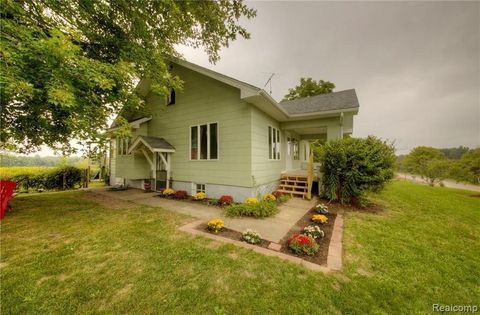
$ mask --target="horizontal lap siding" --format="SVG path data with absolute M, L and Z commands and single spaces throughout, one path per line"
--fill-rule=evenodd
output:
M 124 155 L 116 155 L 116 177 L 124 178 L 129 179 L 145 179 L 150 178 L 150 166 L 148 162 L 145 158 L 142 153 L 138 154 Z
M 143 154 L 144 153 L 138 153 L 127 155 L 117 155 L 116 141 L 117 140 L 113 139 L 114 149 L 115 147 L 114 153 L 112 156 L 112 169 L 114 169 L 114 177 L 120 178 L 133 179 L 146 179 L 151 177 L 151 170 L 150 165 Z M 142 124 L 139 129 L 134 130 L 132 133 L 132 140 L 134 140 L 137 136 L 142 135 L 147 135 L 148 131 L 147 124 Z
M 175 147 L 176 152 L 172 154 L 171 175 L 175 181 L 190 181 L 198 183 L 232 185 L 250 187 L 252 183 L 251 174 L 251 145 L 250 138 L 251 106 L 240 99 L 240 91 L 222 83 L 181 67 L 175 65 L 173 70 L 184 82 L 184 90 L 176 92 L 176 104 L 165 107 L 163 98 L 150 94 L 147 98 L 147 104 L 152 110 L 152 120 L 148 123 L 150 136 L 162 137 Z M 218 122 L 219 150 L 219 160 L 203 161 L 189 161 L 190 126 L 203 124 Z
M 284 137 L 284 133 L 280 130 L 281 144 L 281 160 L 269 160 L 268 125 L 280 129 L 278 122 L 256 108 L 252 108 L 252 127 L 251 131 L 252 139 L 252 171 L 255 181 L 255 185 L 262 185 L 279 179 L 285 163 L 285 153 L 284 149 L 285 145 Z

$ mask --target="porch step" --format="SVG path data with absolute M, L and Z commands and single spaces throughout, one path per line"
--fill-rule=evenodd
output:
M 305 192 L 296 191 L 290 190 L 286 190 L 280 189 L 276 191 L 281 192 L 285 194 L 294 195 L 302 196 L 303 198 L 308 194 Z
M 294 176 L 290 175 L 282 175 L 278 191 L 293 196 L 300 196 L 304 199 L 307 195 L 308 185 L 308 177 L 301 175 Z
M 306 189 L 309 187 L 307 186 L 302 186 L 294 185 L 290 185 L 280 184 L 279 187 L 281 189 L 285 188 L 300 189 Z
M 281 180 L 281 185 L 291 185 L 306 186 L 308 183 L 305 181 L 295 181 Z
M 281 180 L 294 181 L 308 181 L 308 177 L 306 176 L 294 176 L 282 175 Z

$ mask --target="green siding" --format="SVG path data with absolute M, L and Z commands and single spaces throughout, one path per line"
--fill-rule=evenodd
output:
M 164 106 L 165 102 L 164 98 L 151 94 L 147 95 L 147 106 L 152 106 L 152 119 L 148 124 L 148 132 L 150 136 L 162 137 L 174 146 L 177 151 L 171 155 L 171 177 L 177 181 L 190 181 L 198 183 L 210 183 L 250 187 L 252 183 L 250 163 L 251 163 L 251 140 L 249 136 L 251 120 L 251 105 L 241 100 L 239 90 L 177 65 L 172 69 L 184 82 L 184 90 L 176 92 L 176 105 Z M 219 152 L 219 159 L 207 161 L 191 161 L 189 156 L 190 134 L 190 126 L 203 124 L 218 122 Z
M 117 155 L 116 160 L 116 172 L 115 176 L 117 177 L 131 179 L 145 179 L 150 178 L 150 166 L 148 162 L 143 155 L 143 153 L 136 153 L 129 155 Z
M 269 160 L 268 128 L 270 126 L 279 129 L 280 125 L 277 121 L 256 108 L 252 107 L 252 126 L 251 130 L 252 146 L 252 174 L 255 180 L 254 184 L 255 186 L 265 184 L 280 179 L 281 172 L 284 168 L 285 162 L 285 146 L 286 148 L 284 133 L 280 129 L 281 153 L 280 160 Z
M 171 154 L 171 176 L 173 180 L 198 183 L 252 187 L 271 183 L 279 179 L 282 171 L 286 169 L 286 145 L 285 131 L 289 131 L 298 139 L 309 139 L 304 135 L 294 134 L 296 129 L 325 127 L 326 133 L 318 136 L 322 138 L 334 139 L 340 137 L 341 130 L 339 117 L 286 122 L 280 123 L 254 106 L 240 99 L 240 90 L 175 64 L 173 71 L 180 76 L 184 83 L 183 91 L 176 91 L 176 104 L 165 106 L 165 98 L 151 93 L 146 94 L 146 103 L 152 114 L 152 120 L 143 124 L 134 132 L 133 139 L 138 135 L 145 135 L 163 138 L 174 146 L 176 151 Z M 190 126 L 218 122 L 218 135 L 219 139 L 218 160 L 190 160 L 189 152 L 190 140 Z M 128 179 L 139 179 L 151 177 L 150 165 L 141 152 L 130 156 L 120 156 L 112 155 L 112 166 L 115 170 L 115 176 Z M 269 160 L 268 125 L 280 129 L 281 141 L 281 160 Z M 352 129 L 353 119 L 350 115 L 344 118 L 344 130 Z M 302 165 L 302 155 L 299 161 L 293 161 L 292 168 L 297 169 Z
M 117 144 L 114 139 L 115 144 L 114 157 L 112 160 L 112 167 L 116 167 L 115 168 L 114 176 L 119 178 L 136 179 L 146 179 L 151 177 L 151 168 L 149 163 L 146 159 L 144 155 L 140 152 L 128 155 L 117 155 L 117 150 L 116 148 Z M 148 125 L 144 123 L 137 129 L 132 132 L 132 141 L 139 135 L 148 135 Z

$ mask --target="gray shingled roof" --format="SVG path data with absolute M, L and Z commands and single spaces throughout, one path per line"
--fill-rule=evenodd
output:
M 359 105 L 356 93 L 354 89 L 347 90 L 325 94 L 288 101 L 282 102 L 278 104 L 285 109 L 290 115 L 300 114 L 304 114 L 336 110 L 359 108 Z
M 138 136 L 138 138 L 140 138 L 146 142 L 152 149 L 158 149 L 175 150 L 175 148 L 163 138 L 152 137 L 148 136 Z

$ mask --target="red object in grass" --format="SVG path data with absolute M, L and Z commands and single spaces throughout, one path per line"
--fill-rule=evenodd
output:
M 0 221 L 5 215 L 6 211 L 8 207 L 8 202 L 11 200 L 13 196 L 13 192 L 16 186 L 16 182 L 12 181 L 0 181 Z
M 220 197 L 219 202 L 222 205 L 229 205 L 233 203 L 233 197 L 229 195 L 224 195 Z
M 187 197 L 187 192 L 185 191 L 180 190 L 175 192 L 174 197 L 176 199 L 186 199 Z

